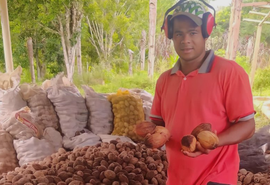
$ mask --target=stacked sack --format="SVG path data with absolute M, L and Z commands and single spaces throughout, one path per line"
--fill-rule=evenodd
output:
M 88 124 L 88 128 L 95 134 L 111 134 L 111 133 L 113 129 L 113 116 L 111 104 L 105 96 L 101 94 L 97 93 L 90 87 L 86 86 L 82 86 L 85 92 L 86 103 L 89 113 Z
M 22 99 L 19 93 L 20 91 L 19 85 L 20 81 L 20 77 L 22 72 L 22 69 L 19 65 L 14 71 L 7 73 L 0 73 L 0 124 L 6 120 L 13 111 L 16 111 L 26 106 L 26 102 Z
M 13 139 L 11 135 L 7 132 L 2 130 L 0 130 L 0 141 L 1 139 L 0 146 L 0 174 L 5 173 L 9 171 L 13 171 L 17 166 L 18 168 L 18 162 L 16 157 L 16 153 L 13 146 Z
M 36 137 L 32 137 L 28 139 L 24 140 L 14 140 L 14 146 L 16 150 L 17 154 L 17 157 L 19 161 L 20 166 L 31 163 L 31 162 L 40 161 L 51 155 L 59 150 L 59 148 L 62 148 L 62 137 L 60 133 L 53 128 L 49 127 L 45 129 L 43 133 L 43 137 L 40 139 Z
M 43 86 L 46 90 L 48 97 L 54 106 L 59 119 L 61 132 L 64 135 L 63 140 L 63 146 L 69 149 L 73 149 L 77 147 L 87 146 L 91 146 L 100 143 L 100 138 L 86 129 L 88 120 L 88 111 L 85 100 L 80 93 L 76 86 L 70 82 L 67 78 L 65 78 L 63 73 L 60 73 L 54 78 L 49 81 L 44 82 Z
M 13 144 L 17 154 L 17 158 L 19 161 L 20 166 L 27 164 L 33 161 L 38 161 L 42 160 L 46 157 L 58 151 L 58 149 L 62 147 L 62 137 L 60 133 L 51 127 L 46 128 L 45 130 L 39 125 L 34 122 L 34 118 L 29 107 L 24 107 L 18 111 L 14 111 L 6 121 L 2 124 L 2 128 L 10 134 L 13 138 Z
M 114 129 L 111 135 L 115 135 L 126 136 L 130 138 L 135 141 L 139 141 L 142 139 L 138 136 L 137 136 L 134 130 L 136 124 L 142 122 L 144 119 L 143 103 L 141 98 L 135 94 L 131 94 L 128 90 L 122 91 L 121 89 L 115 94 L 109 95 L 108 98 L 111 103 L 112 103 L 114 118 Z
M 57 121 L 52 121 L 53 115 L 47 115 L 49 120 L 45 120 L 43 116 L 48 108 L 45 107 L 45 103 L 46 94 L 36 87 L 24 88 L 29 86 L 21 86 L 24 89 L 21 91 L 20 85 L 20 77 L 22 70 L 20 66 L 16 70 L 10 73 L 0 74 L 0 93 L 1 101 L 0 112 L 1 128 L 5 133 L 5 137 L 9 139 L 10 157 L 12 158 L 13 154 L 15 155 L 15 159 L 6 160 L 7 163 L 11 162 L 22 165 L 29 163 L 29 162 L 42 160 L 46 157 L 58 151 L 58 148 L 62 147 L 62 136 L 55 129 L 57 126 Z M 7 166 L 7 170 L 13 170 L 14 166 L 10 165 L 10 169 Z M 4 143 L 7 141 L 3 138 L 1 141 Z M 0 148 L 4 148 L 8 145 L 5 145 Z M 29 107 L 32 108 L 33 112 L 32 113 Z M 49 140 L 53 138 L 55 139 L 53 141 Z M 27 108 L 27 102 L 29 106 Z M 17 154 L 17 160 L 16 157 L 16 152 Z
M 78 89 L 72 84 L 63 80 L 64 75 L 61 73 L 51 80 L 51 86 L 46 89 L 48 97 L 53 104 L 56 112 L 59 118 L 60 125 L 62 133 L 66 136 L 70 138 L 70 137 L 74 137 L 76 132 L 82 131 L 87 125 L 88 115 L 88 111 L 86 107 L 85 100 L 81 95 Z
M 31 110 L 27 107 L 25 107 L 17 111 L 12 112 L 8 119 L 4 122 L 2 124 L 2 129 L 3 129 L 8 132 L 16 139 L 25 140 L 30 138 L 33 137 L 41 138 L 42 137 L 42 133 L 43 131 L 41 127 L 34 123 L 33 118 L 31 114 Z
M 26 101 L 28 106 L 31 110 L 34 120 L 34 122 L 40 126 L 44 129 L 48 127 L 52 127 L 57 130 L 59 127 L 58 118 L 56 113 L 52 104 L 48 98 L 46 92 L 41 88 L 36 85 L 22 84 L 20 86 L 22 98 Z

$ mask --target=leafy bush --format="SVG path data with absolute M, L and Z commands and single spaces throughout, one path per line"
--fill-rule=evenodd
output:
M 265 96 L 270 96 L 270 65 L 269 67 L 262 69 L 257 69 L 255 76 L 255 78 L 253 88 L 254 95 Z

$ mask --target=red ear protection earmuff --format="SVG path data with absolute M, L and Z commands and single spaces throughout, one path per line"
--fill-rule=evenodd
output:
M 171 25 L 172 23 L 172 21 L 170 20 L 172 16 L 173 15 L 168 15 L 166 18 L 162 29 L 163 29 L 167 38 L 172 39 L 173 34 L 173 30 L 171 29 L 173 29 L 173 25 Z
M 209 12 L 207 12 L 203 14 L 202 23 L 202 34 L 204 38 L 208 38 L 211 34 L 214 26 L 215 26 L 215 19 L 213 15 Z
M 207 6 L 212 9 L 213 9 L 214 13 L 214 17 L 210 12 L 207 12 L 203 14 L 202 23 L 202 34 L 204 38 L 208 38 L 211 34 L 214 26 L 216 26 L 215 19 L 215 9 L 207 3 L 202 0 L 199 0 L 202 2 Z M 179 2 L 174 5 L 174 6 L 167 10 L 164 17 L 164 21 L 162 27 L 161 26 L 161 31 L 164 30 L 165 34 L 168 39 L 172 39 L 173 35 L 173 22 L 169 19 L 171 19 L 172 15 L 167 15 L 178 6 L 188 0 L 180 0 Z

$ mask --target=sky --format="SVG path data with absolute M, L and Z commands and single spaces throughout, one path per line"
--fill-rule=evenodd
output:
M 210 5 L 212 5 L 217 11 L 218 7 L 229 6 L 231 4 L 231 0 L 212 0 L 211 2 L 210 0 Z

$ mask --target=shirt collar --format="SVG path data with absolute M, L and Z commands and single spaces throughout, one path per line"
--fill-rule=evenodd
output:
M 208 55 L 206 59 L 204 61 L 200 68 L 199 67 L 198 73 L 209 73 L 212 67 L 212 66 L 214 59 L 214 52 L 213 50 L 209 50 L 208 52 L 207 50 Z M 171 71 L 171 75 L 175 74 L 178 70 L 180 70 L 181 65 L 180 64 L 180 57 L 175 64 Z

